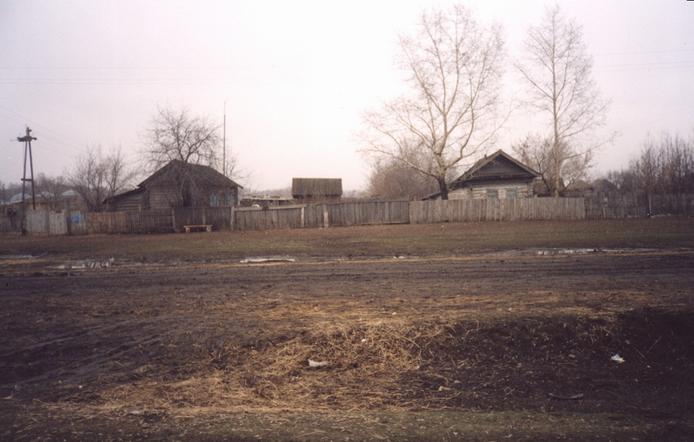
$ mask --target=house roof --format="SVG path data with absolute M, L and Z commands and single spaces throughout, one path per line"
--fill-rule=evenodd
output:
M 592 185 L 594 190 L 600 192 L 614 192 L 618 190 L 618 186 L 607 179 L 601 178 L 593 181 Z
M 172 160 L 140 183 L 137 187 L 146 187 L 155 182 L 160 185 L 163 184 L 175 184 L 173 176 L 183 172 L 187 174 L 197 182 L 220 187 L 236 187 L 243 188 L 242 186 L 222 174 L 213 168 L 209 166 L 187 163 L 180 160 Z
M 463 187 L 468 183 L 484 181 L 502 180 L 509 179 L 533 179 L 540 176 L 538 172 L 507 154 L 500 149 L 492 154 L 484 157 L 479 160 L 465 172 L 460 176 L 449 184 L 449 188 L 452 189 Z M 434 199 L 441 195 L 439 191 L 423 197 L 424 200 Z M 503 167 L 494 167 L 494 164 L 505 163 Z
M 46 191 L 36 193 L 36 202 L 42 201 L 49 200 L 53 198 L 53 193 Z M 20 192 L 11 196 L 11 197 L 8 201 L 8 203 L 12 204 L 16 203 L 21 202 L 22 198 L 22 193 Z M 32 194 L 30 189 L 27 189 L 25 193 L 25 201 L 32 201 Z
M 139 187 L 134 189 L 114 195 L 114 196 L 104 199 L 103 203 L 106 204 L 111 204 L 130 196 L 138 194 L 146 190 L 145 189 L 144 187 Z
M 451 187 L 459 187 L 467 182 L 475 181 L 517 178 L 535 178 L 541 175 L 531 168 L 512 157 L 500 149 L 491 155 L 483 157 L 475 163 L 472 167 L 451 183 Z M 498 168 L 492 166 L 501 162 L 505 162 L 508 167 Z
M 577 180 L 570 184 L 566 189 L 567 194 L 574 195 L 589 195 L 593 193 L 608 193 L 617 191 L 618 187 L 607 179 L 601 178 L 590 182 L 583 180 Z
M 292 178 L 292 196 L 296 198 L 301 197 L 309 197 L 326 196 L 338 197 L 342 195 L 342 182 L 341 178 Z
M 139 184 L 137 188 L 118 194 L 104 200 L 105 204 L 113 203 L 127 197 L 143 192 L 150 185 L 154 183 L 158 185 L 177 185 L 172 176 L 178 173 L 185 172 L 197 182 L 217 187 L 234 187 L 243 188 L 242 186 L 222 174 L 209 166 L 186 163 L 179 160 L 173 160 L 168 163 L 159 169 Z

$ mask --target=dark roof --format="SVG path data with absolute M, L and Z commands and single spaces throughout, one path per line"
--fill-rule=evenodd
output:
M 156 171 L 142 182 L 138 184 L 138 187 L 129 191 L 118 194 L 104 200 L 105 204 L 113 203 L 127 197 L 144 191 L 148 185 L 155 183 L 158 185 L 177 185 L 173 177 L 176 174 L 186 172 L 199 184 L 205 184 L 216 187 L 243 187 L 214 169 L 208 166 L 185 163 L 179 160 L 172 160 L 164 166 Z
M 195 164 L 185 163 L 179 160 L 172 160 L 143 181 L 137 187 L 146 187 L 154 182 L 158 185 L 176 184 L 173 177 L 178 174 L 183 173 L 187 174 L 198 183 L 204 183 L 208 185 L 220 187 L 236 187 L 243 188 L 242 186 L 225 176 L 210 166 Z
M 144 191 L 146 189 L 143 187 L 139 187 L 134 189 L 114 195 L 110 197 L 103 200 L 103 204 L 112 204 L 125 198 L 134 195 L 138 194 Z
M 618 191 L 618 187 L 607 179 L 602 178 L 589 182 L 582 180 L 577 180 L 570 184 L 565 190 L 565 194 L 572 196 L 588 196 L 601 193 L 609 193 Z
M 593 181 L 592 186 L 595 191 L 607 193 L 608 192 L 614 192 L 618 191 L 618 186 L 607 179 L 601 178 Z
M 342 182 L 341 178 L 292 178 L 292 195 L 294 198 L 305 197 L 340 197 L 342 194 Z
M 535 178 L 540 176 L 540 174 L 528 166 L 520 162 L 500 149 L 493 154 L 485 157 L 479 160 L 469 169 L 458 178 L 451 183 L 451 187 L 459 187 L 467 182 L 504 179 L 521 178 Z M 502 163 L 505 163 L 503 167 L 493 167 Z
M 497 180 L 518 179 L 534 179 L 541 175 L 531 168 L 512 157 L 500 149 L 494 153 L 479 160 L 463 174 L 449 184 L 449 189 L 454 190 L 454 189 L 463 187 L 468 183 Z M 423 200 L 428 200 L 437 198 L 441 193 L 436 192 L 424 197 Z
M 567 190 L 578 190 L 582 191 L 589 190 L 593 190 L 593 185 L 590 183 L 584 180 L 578 179 L 571 183 L 567 188 Z

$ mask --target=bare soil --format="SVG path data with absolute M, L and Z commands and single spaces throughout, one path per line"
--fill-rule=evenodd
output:
M 572 440 L 690 440 L 694 431 L 694 248 L 694 227 L 691 218 L 613 222 L 488 224 L 371 227 L 301 231 L 61 238 L 0 238 L 0 440 L 66 439 L 71 440 L 503 440 L 567 439 Z M 261 254 L 293 256 L 297 261 L 241 265 L 239 258 Z M 323 368 L 309 368 L 308 359 L 329 363 Z M 617 354 L 625 361 L 621 364 L 610 359 Z

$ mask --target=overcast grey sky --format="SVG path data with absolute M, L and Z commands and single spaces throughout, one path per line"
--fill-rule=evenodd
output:
M 369 167 L 358 152 L 362 113 L 401 93 L 403 74 L 396 69 L 397 36 L 413 28 L 423 8 L 453 3 L 418 0 L 284 1 L 66 1 L 0 0 L 0 180 L 16 182 L 21 178 L 22 145 L 15 140 L 29 123 L 39 140 L 34 143 L 35 170 L 53 176 L 68 170 L 84 147 L 101 145 L 105 151 L 119 145 L 135 165 L 143 134 L 157 106 L 186 107 L 193 113 L 207 115 L 221 122 L 226 99 L 228 144 L 238 154 L 242 167 L 252 174 L 244 185 L 258 189 L 290 186 L 292 176 L 342 177 L 346 189 L 364 188 Z M 637 153 L 646 135 L 665 131 L 694 134 L 694 3 L 683 0 L 584 0 L 559 2 L 566 15 L 574 18 L 583 26 L 585 41 L 594 59 L 594 77 L 605 97 L 612 101 L 606 130 L 620 133 L 614 144 L 598 152 L 595 174 L 623 166 Z M 466 1 L 481 22 L 502 24 L 508 51 L 507 99 L 519 98 L 524 88 L 510 67 L 521 52 L 526 29 L 542 18 L 546 1 Z M 513 114 L 496 146 L 510 151 L 510 143 L 530 131 L 542 131 L 541 121 L 529 121 L 522 110 Z

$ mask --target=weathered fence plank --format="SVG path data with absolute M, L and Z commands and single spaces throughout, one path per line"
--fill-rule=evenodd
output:
M 183 207 L 171 209 L 171 222 L 175 231 L 179 232 L 183 231 L 183 226 L 188 225 L 212 225 L 214 230 L 227 230 L 231 228 L 231 207 Z M 158 216 L 165 216 L 163 213 Z
M 601 219 L 643 217 L 651 215 L 677 215 L 690 216 L 694 215 L 694 194 L 654 194 L 649 197 L 642 194 L 628 194 L 624 195 L 616 194 L 600 194 L 585 200 L 586 208 L 586 217 L 590 219 Z
M 226 207 L 184 208 L 122 212 L 51 212 L 44 209 L 27 211 L 26 226 L 28 233 L 57 235 L 89 233 L 150 233 L 180 231 L 185 224 L 212 224 L 214 229 L 253 230 L 309 228 L 332 226 L 349 226 L 405 223 L 418 224 L 429 223 L 542 220 L 572 220 L 647 216 L 649 207 L 652 214 L 694 215 L 694 195 L 653 195 L 649 202 L 643 197 L 625 196 L 598 199 L 568 198 L 477 199 L 421 201 L 370 201 L 284 206 L 264 208 L 236 208 Z M 15 214 L 11 220 L 5 213 L 2 222 L 3 230 L 17 229 L 21 219 Z
M 413 224 L 453 222 L 507 221 L 524 220 L 580 219 L 585 219 L 585 206 L 582 198 L 529 198 L 525 199 L 477 199 L 455 200 L 415 201 L 409 202 L 409 222 Z
M 283 206 L 264 208 L 241 208 L 235 209 L 234 230 L 256 230 L 282 228 L 322 227 L 328 226 L 347 226 L 379 224 L 409 223 L 409 201 L 368 201 L 366 202 L 336 203 L 290 206 Z

